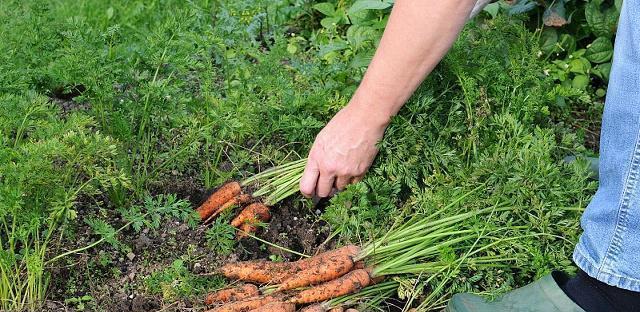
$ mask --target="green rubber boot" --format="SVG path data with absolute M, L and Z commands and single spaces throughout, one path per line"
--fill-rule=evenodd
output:
M 448 312 L 544 312 L 584 312 L 584 310 L 571 300 L 556 283 L 556 280 L 566 279 L 566 276 L 559 272 L 555 272 L 533 283 L 518 289 L 512 291 L 490 302 L 480 296 L 466 293 L 454 295 L 450 301 L 445 311 Z

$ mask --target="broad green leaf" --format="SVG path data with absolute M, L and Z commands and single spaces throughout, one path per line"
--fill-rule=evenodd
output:
M 558 41 L 558 35 L 556 30 L 552 28 L 545 28 L 542 32 L 540 38 L 540 47 L 542 51 L 546 54 L 548 54 L 552 52 L 556 49 Z
M 583 90 L 587 87 L 589 83 L 589 79 L 587 75 L 577 75 L 573 78 L 572 83 L 572 87 L 576 89 Z
M 562 34 L 560 37 L 560 41 L 559 43 L 562 50 L 568 54 L 570 54 L 574 52 L 576 48 L 576 41 L 575 37 L 572 36 L 567 34 Z
M 589 61 L 583 58 L 576 58 L 578 59 L 574 59 L 569 62 L 569 71 L 574 73 L 583 74 L 587 75 L 590 69 L 591 69 L 591 65 Z
M 335 41 L 328 44 L 324 45 L 321 46 L 319 52 L 320 56 L 323 57 L 327 54 L 336 51 L 345 50 L 348 46 L 347 42 L 342 41 Z
M 589 2 L 585 6 L 585 18 L 589 27 L 594 34 L 599 37 L 605 36 L 606 37 L 611 37 L 613 34 L 612 30 L 609 25 L 610 22 L 601 9 L 601 1 L 599 0 L 598 1 L 594 0 Z
M 494 18 L 498 15 L 500 8 L 500 3 L 496 2 L 488 4 L 484 7 L 483 11 L 487 12 L 489 14 Z
M 336 15 L 335 7 L 334 7 L 333 3 L 325 2 L 313 5 L 315 6 L 312 7 L 321 13 L 327 16 L 332 16 Z
M 386 9 L 392 6 L 393 2 L 389 1 L 371 0 L 358 0 L 349 8 L 348 13 L 353 14 L 366 10 L 379 10 Z
M 610 39 L 603 37 L 599 37 L 592 42 L 587 48 L 585 56 L 588 60 L 594 63 L 603 63 L 608 61 L 612 58 L 613 54 L 613 46 Z
M 339 16 L 333 16 L 331 17 L 325 17 L 325 18 L 321 20 L 320 24 L 325 28 L 333 28 L 340 23 L 341 19 L 341 17 Z
M 608 82 L 612 64 L 611 62 L 606 62 L 608 63 L 599 64 L 594 67 L 592 71 L 593 75 L 594 74 L 606 82 Z

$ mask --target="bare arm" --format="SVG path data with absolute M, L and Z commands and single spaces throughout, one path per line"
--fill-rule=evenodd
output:
M 387 25 L 378 48 L 360 85 L 347 106 L 337 113 L 318 135 L 310 151 L 307 165 L 300 184 L 301 192 L 307 196 L 316 195 L 322 197 L 328 196 L 334 186 L 339 189 L 362 178 L 372 163 L 377 153 L 376 143 L 381 139 L 390 120 L 400 109 L 423 80 L 444 56 L 457 37 L 476 2 L 475 0 L 397 0 L 393 8 Z

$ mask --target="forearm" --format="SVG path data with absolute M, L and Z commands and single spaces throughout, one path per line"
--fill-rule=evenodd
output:
M 350 104 L 354 109 L 366 111 L 377 122 L 388 123 L 390 117 L 396 114 L 423 80 L 433 69 L 445 55 L 457 37 L 476 2 L 475 0 L 397 0 L 393 8 L 386 28 L 378 48 L 367 71 Z

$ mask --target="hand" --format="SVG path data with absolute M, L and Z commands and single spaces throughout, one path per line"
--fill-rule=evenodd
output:
M 378 151 L 376 145 L 383 137 L 384 131 L 389 122 L 390 118 L 362 105 L 351 103 L 336 114 L 317 136 L 308 156 L 308 161 L 300 183 L 300 191 L 307 197 L 315 196 L 326 197 L 330 195 L 334 187 L 339 190 L 344 189 L 348 184 L 360 181 L 371 165 Z

